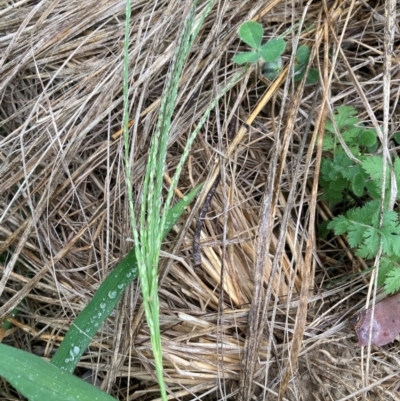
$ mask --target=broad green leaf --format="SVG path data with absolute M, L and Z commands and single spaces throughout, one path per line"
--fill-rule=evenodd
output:
M 107 318 L 115 308 L 122 294 L 128 285 L 138 277 L 138 270 L 135 252 L 133 248 L 106 278 L 94 295 L 93 298 L 77 317 L 70 327 L 64 339 L 56 353 L 51 360 L 52 364 L 68 372 L 73 373 L 74 369 L 96 333 Z M 204 184 L 200 184 L 191 191 L 173 207 L 168 212 L 163 235 L 165 237 L 184 212 L 185 208 L 190 204 L 201 189 Z
M 252 21 L 247 21 L 242 24 L 239 29 L 239 35 L 240 39 L 254 49 L 259 49 L 261 45 L 264 30 L 263 29 L 262 25 L 256 22 Z
M 367 130 L 363 130 L 360 135 L 359 140 L 360 145 L 369 147 L 375 145 L 377 142 L 377 135 L 375 130 L 371 129 L 365 129 Z
M 277 38 L 275 39 L 271 39 L 260 48 L 259 52 L 264 60 L 264 61 L 269 62 L 273 61 L 277 59 L 282 55 L 285 50 L 286 46 L 286 42 L 282 39 L 281 38 Z
M 305 65 L 308 63 L 310 56 L 310 52 L 311 54 L 309 47 L 306 45 L 301 45 L 297 50 L 296 54 L 296 58 L 299 64 Z
M 365 186 L 365 180 L 363 175 L 359 172 L 355 174 L 352 181 L 352 189 L 355 195 L 359 197 L 360 197 L 363 195 Z
M 310 84 L 309 85 L 317 83 L 319 79 L 319 74 L 318 70 L 314 69 L 315 68 L 310 68 L 310 69 L 307 76 L 306 80 L 306 84 Z
M 0 343 L 0 352 L 1 356 L 0 371 L 0 376 L 6 380 L 19 392 L 31 401 L 116 401 L 116 399 L 90 384 L 69 373 L 64 371 L 35 355 Z
M 260 57 L 259 53 L 255 52 L 243 52 L 238 54 L 233 57 L 233 61 L 239 65 L 247 63 L 253 63 L 257 62 Z

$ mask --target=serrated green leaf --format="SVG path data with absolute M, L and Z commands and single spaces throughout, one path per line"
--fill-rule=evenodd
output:
M 240 39 L 254 49 L 259 49 L 261 45 L 264 30 L 263 29 L 262 25 L 256 22 L 252 21 L 249 21 L 242 23 L 239 29 L 239 35 Z
M 362 258 L 367 259 L 371 259 L 374 255 L 374 253 L 367 245 L 363 244 L 359 246 L 359 247 L 355 253 L 356 256 Z
M 360 122 L 357 116 L 357 111 L 354 107 L 350 106 L 340 106 L 335 110 L 334 115 L 334 119 L 337 126 L 341 133 L 343 129 L 347 129 L 352 126 Z
M 336 149 L 337 143 L 334 136 L 327 132 L 328 133 L 325 133 L 323 140 L 323 151 L 328 151 Z
M 395 293 L 399 291 L 400 289 L 400 270 L 399 268 L 395 268 L 388 272 L 387 275 L 385 282 L 385 291 L 389 294 Z
M 348 227 L 347 231 L 349 244 L 352 248 L 355 248 L 362 244 L 365 238 L 364 236 L 365 234 L 365 226 L 362 225 L 357 223 L 351 222 Z
M 383 164 L 383 160 L 381 156 L 370 156 L 366 158 L 365 157 L 362 161 L 362 167 L 368 176 L 370 176 L 373 181 L 380 182 L 382 181 Z
M 313 84 L 317 83 L 319 80 L 319 74 L 318 70 L 314 69 L 315 68 L 310 68 L 309 72 L 306 79 L 306 84 L 310 85 Z
M 341 175 L 346 179 L 352 184 L 355 176 L 360 173 L 364 178 L 365 179 L 365 174 L 360 165 L 356 164 L 351 164 L 346 168 L 342 168 L 340 171 Z M 365 180 L 364 182 L 365 185 Z
M 341 235 L 347 232 L 348 229 L 350 225 L 350 221 L 344 216 L 342 215 L 336 216 L 338 217 L 333 218 L 331 222 L 329 222 L 328 227 L 328 229 L 333 229 L 336 235 Z
M 358 155 L 359 151 L 358 152 L 359 144 L 359 137 L 362 131 L 363 130 L 356 126 L 350 126 L 343 131 L 342 134 L 343 139 L 348 146 L 349 148 L 354 147 L 358 150 L 356 154 L 353 150 L 353 154 L 354 154 Z
M 285 50 L 286 46 L 286 42 L 283 39 L 279 38 L 275 38 L 277 39 L 272 39 L 270 40 L 262 46 L 259 50 L 259 52 L 264 61 L 269 62 L 273 61 L 277 59 L 282 55 Z
M 325 123 L 325 130 L 330 133 L 332 134 L 336 134 L 335 133 L 334 127 L 332 121 L 328 120 Z
M 347 218 L 354 222 L 368 226 L 372 226 L 377 227 L 379 220 L 379 208 L 380 206 L 379 201 L 371 201 L 366 203 L 363 207 L 354 208 L 349 210 L 346 214 Z
M 234 56 L 232 60 L 239 65 L 247 63 L 253 63 L 257 62 L 260 57 L 260 55 L 256 52 L 243 52 Z
M 379 266 L 378 277 L 378 283 L 377 283 L 379 287 L 383 286 L 385 282 L 387 274 L 394 268 L 395 268 L 395 264 L 394 263 L 390 258 L 383 256 L 380 260 Z
M 381 195 L 381 190 L 379 185 L 374 181 L 366 181 L 366 190 L 373 199 L 380 199 Z
M 377 142 L 377 135 L 375 130 L 371 129 L 366 129 L 368 130 L 362 130 L 362 131 L 359 137 L 359 141 L 361 146 L 365 146 L 367 147 L 374 146 Z
M 301 45 L 297 50 L 296 54 L 296 58 L 299 64 L 301 64 L 305 65 L 308 63 L 310 56 L 311 51 L 307 45 Z
M 355 195 L 359 197 L 360 197 L 363 195 L 365 186 L 365 180 L 363 176 L 360 172 L 359 172 L 355 174 L 352 181 L 352 189 Z
M 334 181 L 328 180 L 321 180 L 321 185 L 323 189 L 324 193 L 322 199 L 326 200 L 331 204 L 336 204 L 343 200 L 343 192 L 348 186 L 348 181 L 341 177 Z
M 382 249 L 385 254 L 391 255 L 400 256 L 400 228 L 398 216 L 397 212 L 391 211 L 385 211 L 383 215 L 382 223 L 382 227 L 379 231 L 382 238 Z
M 371 258 L 375 257 L 378 251 L 382 239 L 380 231 L 375 227 L 371 226 L 365 229 L 364 234 L 364 242 L 366 246 L 370 248 L 370 252 L 371 252 L 370 256 L 367 258 Z
M 100 401 L 116 401 L 116 399 L 105 393 L 98 388 L 70 374 L 47 362 L 35 355 L 0 343 L 0 353 L 2 357 L 2 363 L 0 363 L 0 376 L 4 378 L 17 390 L 31 401 L 91 401 L 95 400 Z

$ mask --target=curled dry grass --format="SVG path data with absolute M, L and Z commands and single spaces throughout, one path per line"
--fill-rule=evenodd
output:
M 314 227 L 330 215 L 325 205 L 317 202 L 316 182 L 320 155 L 318 139 L 331 108 L 344 104 L 354 105 L 368 124 L 383 120 L 384 5 L 373 9 L 362 1 L 338 6 L 317 1 L 308 8 L 302 3 L 235 1 L 217 3 L 207 19 L 184 70 L 170 144 L 166 180 L 174 170 L 188 135 L 217 91 L 238 69 L 230 60 L 240 47 L 236 32 L 240 23 L 253 17 L 265 26 L 268 38 L 281 34 L 295 21 L 313 22 L 316 28 L 300 38 L 315 49 L 315 63 L 321 74 L 321 86 L 296 87 L 283 71 L 280 84 L 270 90 L 264 81 L 255 79 L 255 68 L 219 105 L 196 142 L 180 184 L 181 193 L 205 180 L 209 188 L 219 171 L 222 179 L 208 210 L 201 235 L 202 267 L 194 266 L 191 249 L 195 222 L 204 201 L 200 198 L 187 218 L 166 241 L 160 284 L 161 322 L 166 382 L 176 399 L 229 399 L 253 379 L 255 395 L 275 401 L 280 390 L 289 400 L 336 399 L 360 399 L 366 390 L 370 399 L 396 399 L 399 354 L 395 346 L 376 349 L 368 356 L 355 347 L 355 339 L 346 319 L 364 303 L 368 279 L 355 273 L 366 267 L 352 256 L 343 239 L 319 240 Z M 53 354 L 75 316 L 82 310 L 109 271 L 129 250 L 121 129 L 122 118 L 122 53 L 124 2 L 94 1 L 25 1 L 2 3 L 0 25 L 1 166 L 0 179 L 1 318 L 17 307 L 20 311 L 13 328 L 2 334 L 4 342 L 48 357 Z M 134 186 L 138 196 L 167 68 L 182 20 L 184 2 L 140 1 L 133 4 L 130 52 L 131 68 L 131 102 Z M 143 322 L 137 285 L 132 286 L 81 362 L 78 374 L 90 368 L 101 377 L 102 387 L 121 399 L 156 399 L 157 392 L 147 327 Z M 390 132 L 397 131 L 399 29 L 395 33 L 392 75 Z M 0 393 L 8 399 L 17 399 L 3 382 Z M 286 66 L 297 34 L 289 34 Z M 258 101 L 272 97 L 261 110 L 255 111 Z M 239 128 L 252 116 L 249 130 Z M 261 323 L 255 312 L 260 305 Z M 364 365 L 369 357 L 369 371 Z

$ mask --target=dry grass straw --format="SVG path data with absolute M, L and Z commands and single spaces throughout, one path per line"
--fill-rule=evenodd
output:
M 314 228 L 330 214 L 325 205 L 317 202 L 317 178 L 323 125 L 332 108 L 345 104 L 356 106 L 364 122 L 381 124 L 383 117 L 384 4 L 373 9 L 362 1 L 341 4 L 314 2 L 304 13 L 305 4 L 276 1 L 269 6 L 251 1 L 218 1 L 201 32 L 183 73 L 166 170 L 172 175 L 189 132 L 219 89 L 238 68 L 229 61 L 238 50 L 237 26 L 253 17 L 265 26 L 268 37 L 274 37 L 299 20 L 315 23 L 315 29 L 301 38 L 312 46 L 322 85 L 297 87 L 282 72 L 280 84 L 270 89 L 251 71 L 218 107 L 195 144 L 179 189 L 183 193 L 204 179 L 209 187 L 218 171 L 222 178 L 210 207 L 201 235 L 202 267 L 194 267 L 191 251 L 194 223 L 204 200 L 200 198 L 177 232 L 167 237 L 160 288 L 161 322 L 166 383 L 176 399 L 229 399 L 253 381 L 255 395 L 275 401 L 279 392 L 288 400 L 361 399 L 367 389 L 369 399 L 396 400 L 400 356 L 396 346 L 381 348 L 362 356 L 346 319 L 364 303 L 368 281 L 361 275 L 352 275 L 366 266 L 351 256 L 344 239 L 325 241 L 318 238 Z M 0 3 L 0 117 L 1 121 L 0 230 L 1 248 L 0 318 L 17 306 L 20 310 L 14 328 L 2 334 L 4 342 L 49 357 L 75 317 L 89 301 L 101 281 L 130 248 L 120 133 L 122 117 L 122 50 L 124 3 L 104 1 L 71 2 L 42 0 Z M 134 148 L 133 185 L 138 195 L 166 72 L 176 40 L 183 2 L 134 2 L 131 35 L 131 131 Z M 102 387 L 121 399 L 157 399 L 148 329 L 143 323 L 137 286 L 132 286 L 113 316 L 109 318 L 81 363 L 79 373 L 92 368 L 102 380 Z M 397 54 L 392 58 L 390 100 L 390 133 L 397 130 L 399 60 Z M 18 399 L 3 382 L 0 393 L 8 399 Z M 297 33 L 293 31 L 285 61 L 286 66 Z M 398 26 L 393 40 L 396 53 L 400 42 Z M 237 133 L 232 142 L 227 139 L 230 129 Z M 256 104 L 268 100 L 259 111 Z

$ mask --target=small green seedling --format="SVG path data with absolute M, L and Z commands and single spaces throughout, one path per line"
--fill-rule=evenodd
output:
M 239 29 L 239 36 L 241 40 L 250 46 L 253 50 L 249 52 L 243 52 L 234 56 L 233 61 L 238 64 L 255 63 L 261 58 L 266 62 L 274 62 L 282 55 L 286 47 L 286 43 L 283 39 L 279 38 L 272 39 L 261 46 L 264 31 L 261 24 L 253 21 L 249 21 L 242 24 Z
M 234 56 L 233 61 L 239 64 L 251 63 L 250 64 L 256 63 L 261 59 L 265 62 L 262 67 L 262 74 L 271 81 L 275 79 L 282 71 L 283 63 L 281 57 L 286 48 L 286 41 L 281 37 L 272 39 L 262 45 L 262 40 L 264 31 L 261 24 L 253 21 L 249 21 L 242 24 L 239 29 L 239 35 L 240 39 L 251 47 L 253 51 L 240 53 Z M 296 55 L 295 72 L 295 81 L 297 82 L 303 79 L 310 56 L 310 50 L 307 45 L 303 45 L 298 48 Z M 310 69 L 306 81 L 307 84 L 312 84 L 317 82 L 319 78 L 318 70 Z M 282 36 L 286 34 L 285 32 Z
M 374 259 L 382 245 L 378 281 L 378 285 L 384 285 L 387 293 L 393 293 L 400 290 L 400 224 L 397 212 L 388 209 L 388 201 L 391 192 L 389 167 L 387 170 L 385 182 L 385 207 L 380 225 L 380 202 L 383 172 L 383 157 L 377 153 L 378 147 L 377 130 L 363 126 L 357 116 L 357 112 L 352 106 L 342 106 L 337 108 L 333 116 L 333 121 L 327 121 L 323 147 L 327 157 L 322 158 L 320 184 L 324 192 L 323 198 L 332 205 L 344 202 L 344 204 L 356 200 L 359 207 L 351 207 L 345 213 L 334 218 L 328 225 L 328 229 L 333 229 L 336 235 L 346 234 L 350 246 L 356 249 L 356 256 L 367 259 Z M 392 161 L 397 188 L 400 188 L 400 159 L 396 156 Z M 342 137 L 342 143 L 338 139 L 338 135 Z
M 306 71 L 310 56 L 311 53 L 310 49 L 307 45 L 302 45 L 297 49 L 296 56 L 296 62 L 294 66 L 294 70 L 295 74 L 294 81 L 298 82 L 302 80 Z M 313 68 L 310 68 L 306 80 L 306 84 L 315 84 L 319 78 L 319 74 L 317 70 Z

